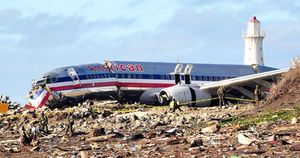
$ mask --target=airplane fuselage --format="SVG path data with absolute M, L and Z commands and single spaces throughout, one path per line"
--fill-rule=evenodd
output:
M 130 94 L 133 97 L 138 97 L 146 90 L 157 88 L 165 88 L 175 85 L 173 72 L 177 63 L 149 62 L 138 62 L 116 61 L 112 61 L 112 66 L 108 69 L 105 65 L 96 63 L 92 64 L 81 65 L 64 67 L 55 69 L 44 74 L 41 80 L 44 80 L 51 90 L 60 92 L 67 96 L 75 96 L 98 93 L 100 97 L 105 97 L 122 92 L 122 95 Z M 248 65 L 203 64 L 193 64 L 193 69 L 190 76 L 192 84 L 200 85 L 205 83 L 217 81 L 253 74 L 255 73 L 252 66 Z M 258 67 L 259 72 L 264 72 L 274 70 L 274 68 L 263 66 Z M 185 80 L 184 75 L 181 75 L 181 83 Z M 188 65 L 183 63 L 183 66 Z

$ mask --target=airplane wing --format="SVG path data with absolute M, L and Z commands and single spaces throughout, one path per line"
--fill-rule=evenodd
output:
M 200 90 L 203 90 L 211 92 L 212 94 L 216 94 L 217 89 L 221 86 L 225 87 L 226 90 L 231 89 L 235 89 L 250 98 L 253 98 L 253 93 L 252 93 L 245 87 L 241 87 L 244 86 L 256 84 L 260 85 L 266 89 L 270 88 L 272 84 L 272 83 L 268 82 L 271 80 L 276 79 L 277 76 L 289 71 L 291 69 L 289 68 L 284 68 L 286 69 L 281 69 L 255 74 L 228 79 L 216 82 L 200 85 Z

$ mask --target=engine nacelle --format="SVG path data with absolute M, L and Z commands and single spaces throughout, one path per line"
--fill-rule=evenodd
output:
M 163 89 L 159 92 L 158 99 L 161 104 L 165 105 L 169 103 L 171 99 L 172 98 L 173 98 L 181 104 L 190 103 L 186 105 L 197 107 L 209 106 L 211 102 L 211 95 L 210 93 L 188 85 L 176 85 L 174 86 Z

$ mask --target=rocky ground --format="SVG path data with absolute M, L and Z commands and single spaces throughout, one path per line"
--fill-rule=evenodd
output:
M 86 103 L 74 107 L 61 110 L 50 110 L 46 108 L 36 112 L 36 114 L 28 111 L 21 111 L 17 113 L 4 114 L 0 116 L 0 157 L 88 157 L 92 156 L 97 157 L 299 157 L 300 153 L 300 104 L 299 100 L 300 96 L 299 88 L 293 88 L 299 86 L 300 71 L 297 68 L 292 74 L 284 76 L 282 80 L 276 85 L 276 89 L 272 89 L 272 94 L 266 101 L 262 101 L 259 106 L 251 104 L 244 104 L 230 105 L 227 107 L 211 107 L 192 109 L 188 107 L 183 107 L 183 111 L 177 111 L 174 113 L 169 113 L 167 107 L 163 107 L 149 106 L 137 104 L 120 106 L 111 101 L 94 102 L 93 109 L 97 118 L 92 118 L 91 113 L 86 106 Z M 32 126 L 37 126 L 37 121 L 42 110 L 49 119 L 49 125 L 50 133 L 38 132 L 37 140 L 33 141 L 29 144 L 21 145 L 19 142 L 19 129 L 24 123 L 28 132 Z M 74 129 L 76 131 L 74 136 L 65 135 L 68 113 L 74 111 L 75 121 Z M 289 84 L 292 88 L 286 88 Z M 281 90 L 285 87 L 285 93 Z

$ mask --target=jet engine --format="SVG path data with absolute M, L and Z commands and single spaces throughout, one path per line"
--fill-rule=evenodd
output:
M 199 89 L 199 88 L 191 86 L 192 85 L 176 85 L 174 86 L 162 89 L 159 93 L 158 95 L 158 99 L 161 104 L 164 105 L 168 104 L 172 98 L 173 98 L 181 104 L 185 104 L 190 106 L 197 107 L 209 106 L 211 102 L 209 99 L 211 99 L 211 95 L 210 93 Z

